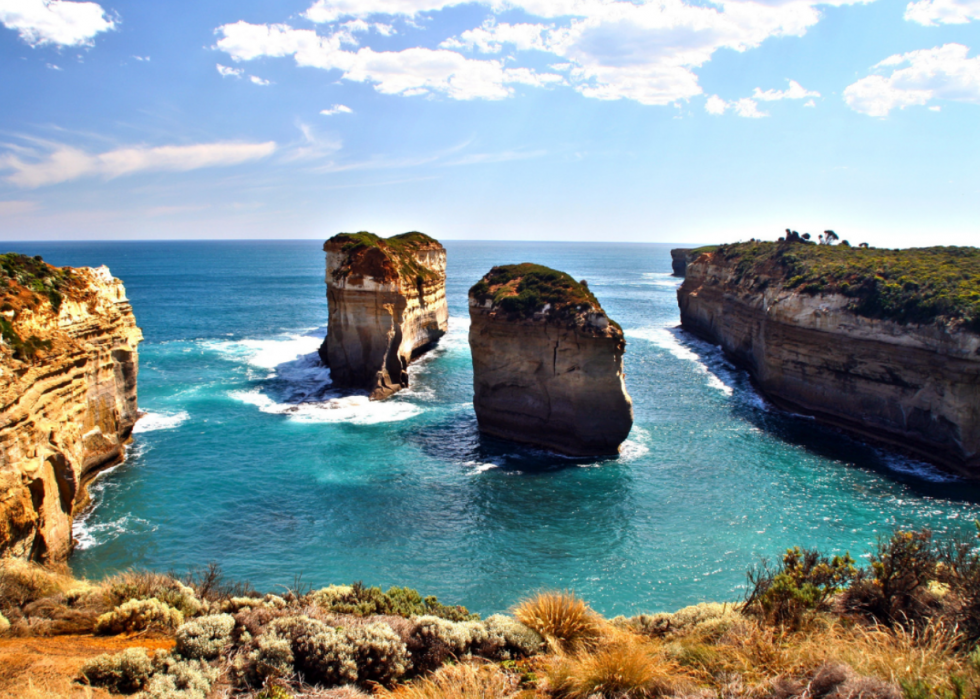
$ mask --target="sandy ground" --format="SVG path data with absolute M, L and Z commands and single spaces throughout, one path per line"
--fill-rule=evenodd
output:
M 45 699 L 61 697 L 101 699 L 114 696 L 105 690 L 86 687 L 74 682 L 82 665 L 89 659 L 103 653 L 117 653 L 129 647 L 143 647 L 150 651 L 173 648 L 173 639 L 137 635 L 105 637 L 89 635 L 67 635 L 53 637 L 0 639 L 0 699 Z

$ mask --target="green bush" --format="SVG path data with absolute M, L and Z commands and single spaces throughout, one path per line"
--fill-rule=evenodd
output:
M 810 612 L 826 610 L 829 598 L 843 589 L 858 575 L 853 559 L 847 554 L 829 559 L 815 550 L 795 547 L 786 551 L 778 567 L 771 569 L 766 562 L 748 574 L 749 590 L 745 606 L 746 611 L 757 614 L 771 623 L 797 628 Z
M 102 654 L 84 664 L 81 670 L 81 678 L 91 686 L 103 687 L 115 693 L 129 694 L 141 690 L 154 672 L 153 662 L 144 648 L 129 648 L 118 654 Z
M 487 634 L 485 648 L 480 650 L 479 654 L 489 658 L 506 659 L 526 657 L 535 655 L 542 651 L 545 642 L 542 636 L 512 617 L 504 615 L 494 615 L 487 618 L 484 623 Z
M 112 577 L 105 587 L 105 595 L 107 603 L 116 606 L 130 600 L 147 600 L 156 599 L 179 611 L 186 617 L 196 616 L 204 607 L 192 588 L 168 575 L 144 571 L 128 571 Z
M 566 318 L 588 309 L 601 311 L 601 306 L 586 284 L 577 281 L 568 274 L 538 264 L 525 263 L 514 265 L 494 266 L 469 292 L 470 297 L 481 303 L 490 300 L 508 315 L 527 318 L 542 310 L 546 304 L 550 304 L 549 317 Z
M 373 683 L 387 685 L 403 676 L 410 666 L 409 655 L 405 645 L 397 634 L 385 623 L 372 623 L 367 625 L 348 627 L 344 632 L 352 648 L 352 656 L 357 669 L 357 682 L 362 685 Z
M 176 658 L 162 653 L 160 660 L 154 664 L 157 666 L 156 672 L 147 683 L 144 692 L 139 695 L 139 699 L 205 699 L 220 676 L 220 671 L 203 661 Z
M 429 615 L 456 621 L 462 621 L 479 619 L 479 615 L 469 613 L 465 607 L 442 605 L 434 595 L 423 598 L 419 592 L 411 588 L 391 587 L 386 593 L 377 587 L 364 587 L 360 582 L 349 586 L 331 586 L 311 593 L 309 597 L 310 602 L 327 611 L 340 614 L 351 614 L 359 616 L 388 615 L 407 617 Z

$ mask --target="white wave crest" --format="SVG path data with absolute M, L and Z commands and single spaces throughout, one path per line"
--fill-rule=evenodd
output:
M 87 518 L 77 520 L 73 530 L 76 550 L 83 550 L 107 543 L 137 526 L 146 526 L 150 523 L 146 520 L 129 515 L 125 515 L 116 520 L 94 524 L 87 524 Z M 153 526 L 148 531 L 153 531 L 157 528 Z
M 499 468 L 499 465 L 491 462 L 485 462 L 469 461 L 462 464 L 465 466 L 471 468 L 469 475 L 475 475 Z
M 162 430 L 173 429 L 178 427 L 190 418 L 189 414 L 185 411 L 181 411 L 173 414 L 166 414 L 147 411 L 137 421 L 133 429 L 133 433 L 136 434 Z
M 620 448 L 620 460 L 626 462 L 632 462 L 648 454 L 650 450 L 649 445 L 650 439 L 650 435 L 648 431 L 635 425 L 631 431 L 630 438 L 623 442 Z
M 669 327 L 646 327 L 627 331 L 626 336 L 648 341 L 666 350 L 676 358 L 694 363 L 697 367 L 699 372 L 706 376 L 708 385 L 728 396 L 733 395 L 733 388 L 722 380 L 718 373 L 704 363 L 699 355 L 681 343 L 674 332 Z
M 205 342 L 204 346 L 220 353 L 231 359 L 241 359 L 252 367 L 271 370 L 279 370 L 282 366 L 291 364 L 302 357 L 316 353 L 323 340 L 323 335 L 317 336 L 317 329 L 303 333 L 287 333 L 278 338 L 261 340 L 211 341 Z
M 235 400 L 258 407 L 261 412 L 284 415 L 300 422 L 337 423 L 342 422 L 359 425 L 365 425 L 401 421 L 414 417 L 423 411 L 418 406 L 402 401 L 370 401 L 367 396 L 347 396 L 330 398 L 315 402 L 289 403 L 278 403 L 257 388 L 246 391 L 232 391 L 227 394 Z

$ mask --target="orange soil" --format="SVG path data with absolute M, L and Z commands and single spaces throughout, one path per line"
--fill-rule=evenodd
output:
M 102 699 L 115 696 L 104 690 L 85 687 L 74 682 L 82 665 L 91 658 L 104 653 L 117 653 L 129 647 L 142 647 L 152 652 L 163 649 L 170 650 L 175 645 L 171 638 L 136 636 L 103 637 L 90 635 L 66 635 L 53 637 L 13 638 L 0 639 L 0 699 L 45 699 L 59 697 Z

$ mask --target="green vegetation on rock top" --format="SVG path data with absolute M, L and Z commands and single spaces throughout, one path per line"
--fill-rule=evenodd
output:
M 898 250 L 783 242 L 749 242 L 719 246 L 715 252 L 735 267 L 737 281 L 755 288 L 764 288 L 775 281 L 787 289 L 795 289 L 808 294 L 841 294 L 852 299 L 848 309 L 865 317 L 920 324 L 939 323 L 980 332 L 980 249 L 972 247 L 933 247 Z
M 352 260 L 359 252 L 372 248 L 380 249 L 396 266 L 399 275 L 420 282 L 429 280 L 435 277 L 436 273 L 417 262 L 415 255 L 419 250 L 433 246 L 441 247 L 437 240 L 423 233 L 415 231 L 384 238 L 370 232 L 363 231 L 356 233 L 341 233 L 332 237 L 328 242 L 343 242 L 342 251 Z
M 12 349 L 14 357 L 23 361 L 33 362 L 40 350 L 50 350 L 51 342 L 32 335 L 24 340 L 15 330 L 14 321 L 23 307 L 35 308 L 46 299 L 57 314 L 64 294 L 72 282 L 72 271 L 47 265 L 40 256 L 30 257 L 16 253 L 0 254 L 0 314 L 0 339 Z
M 509 315 L 522 318 L 528 318 L 543 310 L 546 304 L 550 304 L 549 316 L 557 318 L 569 318 L 582 311 L 591 310 L 602 312 L 600 304 L 585 282 L 578 282 L 566 273 L 533 263 L 524 263 L 511 265 L 496 266 L 468 291 L 470 296 L 482 303 L 491 298 L 494 305 Z M 611 323 L 618 328 L 617 324 L 610 319 Z

